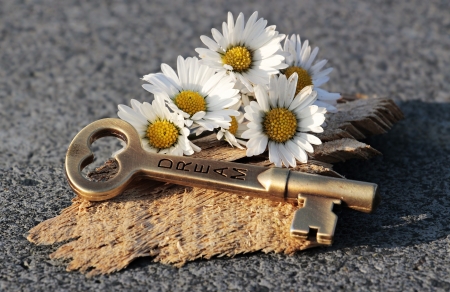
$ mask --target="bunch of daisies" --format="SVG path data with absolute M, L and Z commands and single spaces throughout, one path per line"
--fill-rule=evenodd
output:
M 229 12 L 227 22 L 222 24 L 222 31 L 212 28 L 212 38 L 205 36 L 200 37 L 207 48 L 196 48 L 199 57 L 178 57 L 176 71 L 167 64 L 162 64 L 160 73 L 149 74 L 142 77 L 147 83 L 142 87 L 154 95 L 152 103 L 131 100 L 131 107 L 119 105 L 118 116 L 133 125 L 140 135 L 144 149 L 151 152 L 175 155 L 189 155 L 202 150 L 189 139 L 205 131 L 215 132 L 219 140 L 225 140 L 232 146 L 245 149 L 247 156 L 259 155 L 268 149 L 269 160 L 279 167 L 283 165 L 295 167 L 297 162 L 306 163 L 308 158 L 307 152 L 313 153 L 313 145 L 318 145 L 322 142 L 313 134 L 322 132 L 326 112 L 336 112 L 335 101 L 341 97 L 338 93 L 330 93 L 319 87 L 327 82 L 332 68 L 323 69 L 327 60 L 315 61 L 319 48 L 312 50 L 307 40 L 303 42 L 297 34 L 287 38 L 276 30 L 276 26 L 267 26 L 267 22 L 255 12 L 245 23 L 242 12 L 235 21 L 233 15 Z M 284 46 L 280 45 L 285 38 Z

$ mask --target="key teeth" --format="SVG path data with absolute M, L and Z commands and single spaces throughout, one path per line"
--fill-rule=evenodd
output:
M 290 230 L 291 237 L 295 237 L 294 238 L 307 240 L 309 236 L 309 232 L 302 232 L 294 230 L 293 229 L 291 226 L 291 232 Z
M 332 245 L 334 241 L 334 236 L 316 234 L 316 239 L 317 243 L 325 245 Z M 291 237 L 298 239 L 306 240 L 310 237 L 311 233 L 310 231 L 308 232 L 302 232 L 296 231 L 291 229 Z
M 316 237 L 316 239 L 317 243 L 325 245 L 332 245 L 334 240 L 333 236 L 321 235 L 317 234 Z M 299 232 L 291 231 L 291 237 L 298 239 L 307 240 L 310 236 L 310 232 Z
M 317 230 L 316 236 L 316 240 L 319 244 L 330 245 L 333 243 L 334 233 L 337 221 L 337 216 L 332 211 L 334 204 L 340 204 L 340 200 L 314 196 L 309 196 L 299 195 L 299 202 L 303 202 L 303 207 L 297 210 L 294 215 L 290 230 L 290 233 L 292 237 L 306 240 L 311 234 L 311 229 Z
M 332 245 L 334 240 L 334 233 L 333 236 L 323 236 L 317 235 L 317 242 L 324 245 Z

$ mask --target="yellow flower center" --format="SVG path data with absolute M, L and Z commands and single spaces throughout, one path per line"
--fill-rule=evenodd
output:
M 237 46 L 227 50 L 227 52 L 223 55 L 222 59 L 222 63 L 225 64 L 229 65 L 233 67 L 233 71 L 239 72 L 243 72 L 249 69 L 251 65 L 252 61 L 252 56 L 250 52 L 246 47 L 241 46 Z
M 231 121 L 230 126 L 228 130 L 231 134 L 236 135 L 236 134 L 238 127 L 238 123 L 235 117 L 233 116 L 231 116 Z
M 290 139 L 295 135 L 297 127 L 297 121 L 296 116 L 292 112 L 285 108 L 275 108 L 266 113 L 263 119 L 263 128 L 265 133 L 270 140 L 280 143 L 284 143 Z
M 193 91 L 187 90 L 183 90 L 185 91 L 180 92 L 173 100 L 177 107 L 192 116 L 196 113 L 200 111 L 206 111 L 206 102 L 204 98 L 198 93 Z
M 304 87 L 308 86 L 313 85 L 312 79 L 308 72 L 304 69 L 299 67 L 291 66 L 293 67 L 289 67 L 285 70 L 285 74 L 288 79 L 295 71 L 297 73 L 298 77 L 298 81 L 297 83 L 295 95 L 297 95 Z
M 179 135 L 179 131 L 178 127 L 171 122 L 166 120 L 159 120 L 148 125 L 146 135 L 149 140 L 149 144 L 153 147 L 159 149 L 164 149 L 172 147 L 177 141 Z

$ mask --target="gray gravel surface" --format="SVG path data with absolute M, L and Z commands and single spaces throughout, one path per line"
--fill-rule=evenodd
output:
M 35 1 L 3 0 L 0 6 L 0 291 L 128 290 L 132 291 L 201 290 L 290 291 L 357 290 L 403 291 L 450 290 L 450 81 L 450 2 L 446 1 L 218 1 Z M 340 92 L 359 92 L 394 98 L 407 117 L 387 134 L 366 141 L 385 155 L 367 162 L 355 161 L 337 165 L 336 170 L 350 178 L 378 183 L 382 189 L 383 201 L 376 213 L 371 215 L 345 210 L 340 214 L 334 246 L 301 252 L 293 256 L 258 253 L 231 258 L 192 262 L 179 269 L 152 262 L 150 258 L 139 259 L 123 271 L 90 279 L 77 272 L 65 272 L 64 262 L 51 260 L 47 257 L 58 246 L 34 246 L 23 235 L 35 225 L 58 214 L 61 209 L 68 206 L 73 195 L 66 182 L 62 168 L 66 149 L 74 135 L 84 126 L 97 119 L 116 116 L 117 104 L 126 103 L 132 98 L 144 100 L 151 96 L 141 88 L 143 74 L 158 71 L 161 62 L 175 66 L 177 55 L 195 55 L 194 48 L 202 46 L 199 35 L 209 35 L 212 27 L 219 28 L 228 11 L 249 15 L 256 9 L 283 33 L 299 33 L 320 48 L 319 57 L 328 59 L 335 70 L 327 89 Z M 118 147 L 113 139 L 95 144 L 105 155 Z

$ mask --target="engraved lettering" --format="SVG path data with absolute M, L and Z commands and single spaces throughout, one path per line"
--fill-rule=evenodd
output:
M 247 169 L 234 168 L 232 169 L 240 174 L 238 175 L 229 176 L 231 177 L 229 178 L 241 180 L 245 180 L 246 173 Z
M 196 163 L 194 170 L 194 172 L 206 173 L 210 172 L 209 171 L 210 166 L 208 165 L 205 171 L 203 171 L 203 165 L 200 165 L 200 166 L 198 170 L 197 168 L 199 165 L 197 164 Z
M 226 168 L 222 168 L 214 169 L 212 170 L 218 174 L 223 175 L 221 176 L 227 177 L 227 175 L 222 172 L 227 169 L 228 169 L 228 167 L 224 167 Z
M 182 161 L 180 161 L 179 163 L 178 161 L 176 168 L 177 170 L 190 171 L 189 169 L 185 169 L 187 168 L 185 167 L 189 165 L 193 163 L 190 163 L 192 162 L 186 163 Z
M 158 167 L 162 168 L 166 168 L 171 169 L 173 164 L 173 161 L 169 159 L 161 159 L 158 164 Z

